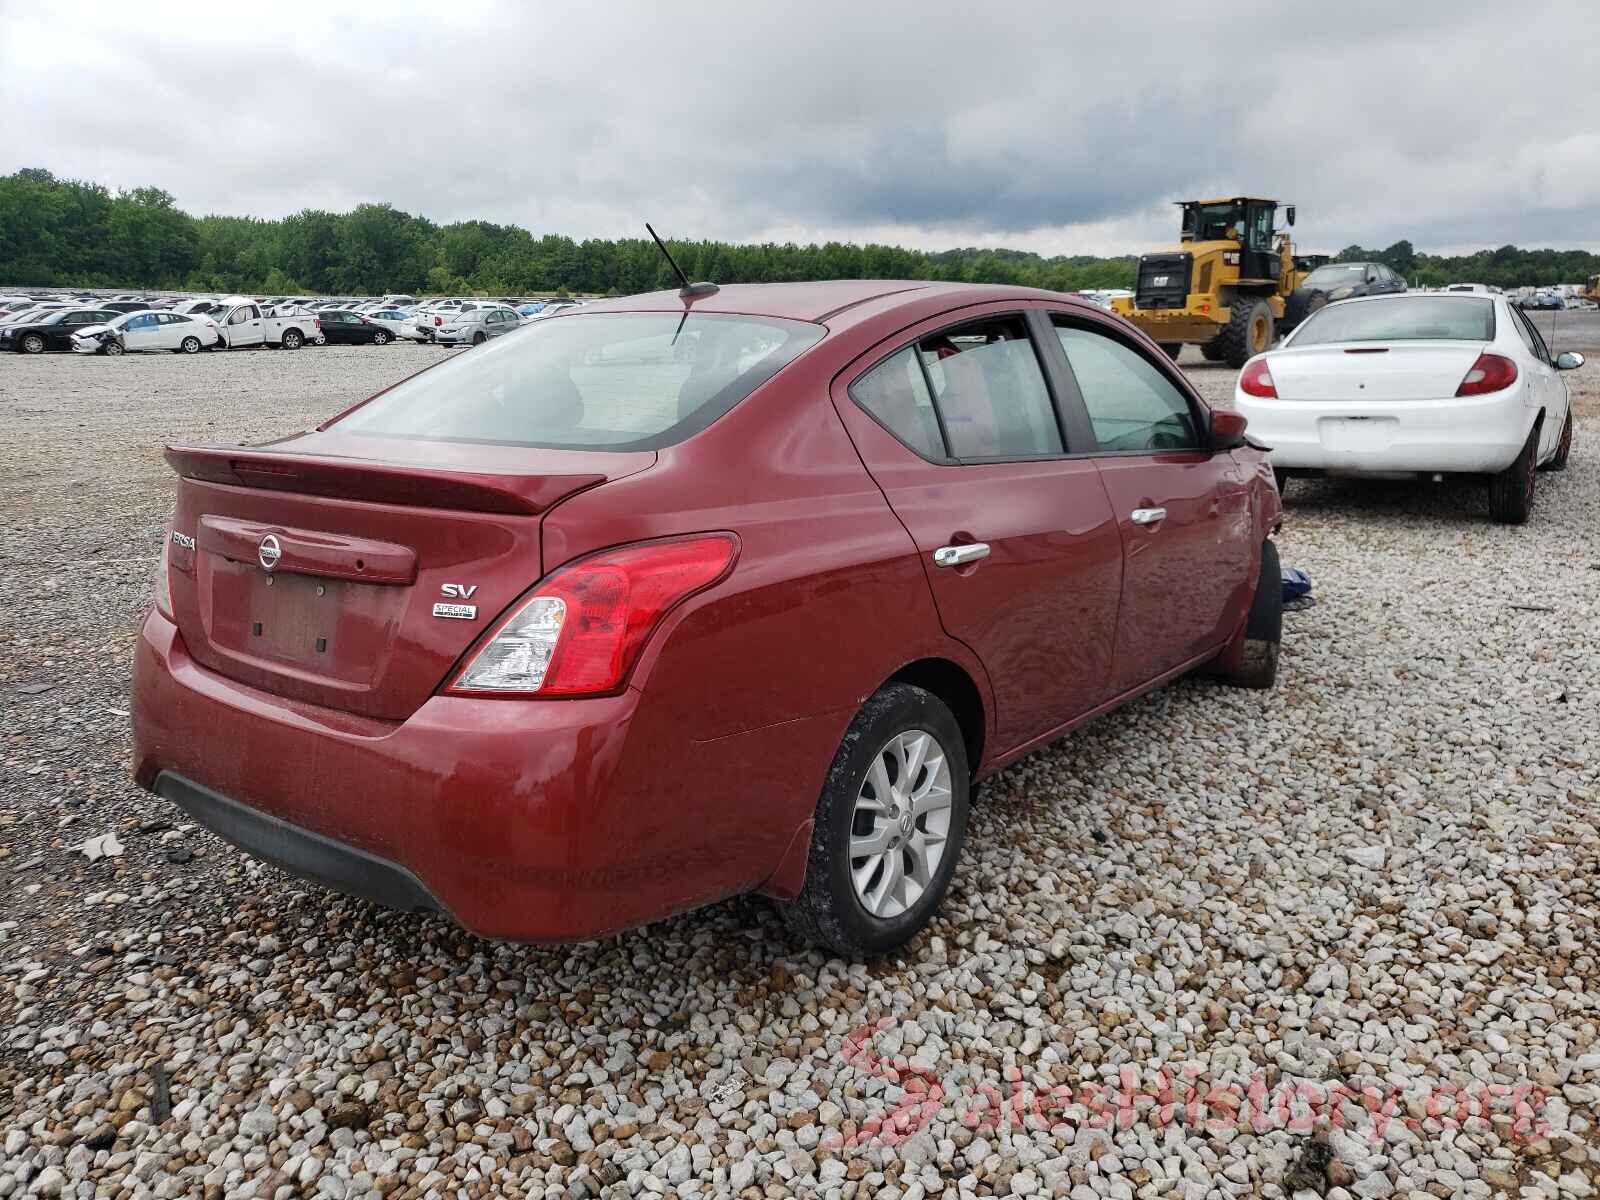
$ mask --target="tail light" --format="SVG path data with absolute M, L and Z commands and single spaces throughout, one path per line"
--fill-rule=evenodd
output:
M 1265 398 L 1277 398 L 1277 392 L 1266 359 L 1258 357 L 1247 364 L 1239 377 L 1238 386 L 1242 391 L 1251 396 Z
M 437 327 L 442 326 L 443 321 L 441 316 L 434 316 L 434 325 Z
M 620 689 L 649 638 L 672 607 L 725 577 L 738 555 L 734 535 L 721 533 L 674 540 L 637 544 L 604 551 L 555 572 L 536 587 L 490 635 L 449 687 L 450 692 L 482 695 L 557 696 L 599 695 Z
M 1484 352 L 1477 359 L 1464 377 L 1455 395 L 1461 397 L 1492 393 L 1505 389 L 1516 381 L 1518 372 L 1514 361 L 1502 355 Z

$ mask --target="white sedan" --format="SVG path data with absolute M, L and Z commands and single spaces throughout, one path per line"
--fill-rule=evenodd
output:
M 107 324 L 86 327 L 73 335 L 72 346 L 74 352 L 86 354 L 104 353 L 112 355 L 140 351 L 165 351 L 193 353 L 220 343 L 223 337 L 216 321 L 205 315 L 150 311 L 128 313 Z
M 413 317 L 410 312 L 397 308 L 382 308 L 361 314 L 370 323 L 379 325 L 386 329 L 396 338 L 406 338 L 419 341 L 423 338 L 415 326 Z
M 1288 477 L 1325 474 L 1380 476 L 1467 474 L 1488 477 L 1491 515 L 1502 523 L 1522 524 L 1532 510 L 1536 469 L 1563 470 L 1570 452 L 1573 418 L 1567 385 L 1560 373 L 1583 365 L 1580 353 L 1551 354 L 1537 328 L 1502 295 L 1410 294 L 1351 299 L 1328 306 L 1305 320 L 1278 348 L 1254 357 L 1241 369 L 1234 406 L 1247 417 L 1252 438 L 1268 446 L 1281 491 Z

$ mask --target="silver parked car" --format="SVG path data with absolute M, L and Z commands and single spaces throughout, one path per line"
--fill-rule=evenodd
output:
M 471 307 L 466 306 L 454 313 L 444 315 L 442 323 L 434 328 L 432 335 L 435 342 L 446 345 L 477 344 L 517 329 L 523 321 L 513 308 L 505 306 L 476 305 Z

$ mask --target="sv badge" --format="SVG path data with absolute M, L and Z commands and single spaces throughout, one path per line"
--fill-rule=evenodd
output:
M 470 599 L 478 589 L 478 585 L 471 585 L 451 583 L 446 583 L 441 586 L 441 591 L 444 596 L 459 599 Z

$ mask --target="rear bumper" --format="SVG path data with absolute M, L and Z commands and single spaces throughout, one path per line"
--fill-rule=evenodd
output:
M 278 819 L 262 811 L 239 803 L 173 772 L 161 770 L 152 782 L 151 791 L 177 805 L 196 821 L 256 857 L 276 864 L 293 873 L 336 890 L 403 911 L 440 911 L 442 906 L 413 873 L 396 863 Z
M 770 884 L 817 792 L 805 783 L 789 805 L 779 803 L 784 782 L 824 773 L 841 732 L 836 719 L 809 719 L 706 741 L 695 740 L 672 696 L 648 703 L 640 692 L 564 702 L 433 696 L 404 722 L 382 722 L 286 699 L 213 673 L 194 662 L 174 624 L 152 610 L 141 629 L 134 657 L 135 779 L 249 852 L 326 885 L 403 909 L 437 909 L 476 934 L 515 941 L 562 942 L 594 938 Z
M 1535 414 L 1523 404 L 1520 388 L 1489 396 L 1395 402 L 1266 400 L 1235 392 L 1234 407 L 1248 419 L 1250 436 L 1271 448 L 1271 463 L 1275 468 L 1316 470 L 1352 474 L 1381 474 L 1401 472 L 1496 473 L 1509 466 L 1526 442 Z

